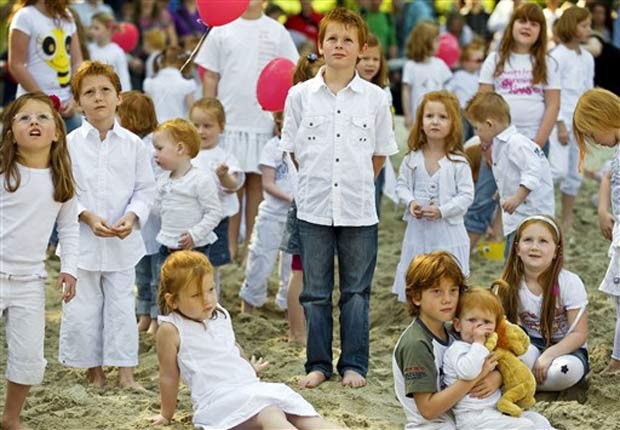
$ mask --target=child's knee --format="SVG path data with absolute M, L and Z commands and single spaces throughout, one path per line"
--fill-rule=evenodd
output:
M 543 384 L 538 386 L 538 391 L 562 391 L 571 387 L 579 382 L 585 374 L 585 368 L 583 362 L 578 358 L 572 355 L 565 355 L 557 358 L 552 362 L 548 370 L 546 379 Z
M 530 344 L 527 351 L 522 355 L 518 357 L 520 360 L 528 366 L 528 368 L 532 369 L 536 361 L 540 355 L 540 351 L 534 345 Z

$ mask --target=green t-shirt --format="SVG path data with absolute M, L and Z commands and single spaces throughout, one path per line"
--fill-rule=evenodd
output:
M 372 12 L 368 11 L 363 15 L 366 21 L 370 32 L 374 34 L 380 41 L 383 52 L 386 57 L 390 46 L 396 45 L 396 36 L 394 23 L 388 13 L 380 12 Z

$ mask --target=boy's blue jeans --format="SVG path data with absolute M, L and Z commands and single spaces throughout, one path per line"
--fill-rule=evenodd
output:
M 464 223 L 467 231 L 485 235 L 488 225 L 492 222 L 497 205 L 497 201 L 493 200 L 493 196 L 497 190 L 497 186 L 493 174 L 492 170 L 483 159 L 480 164 L 478 179 L 475 185 L 474 201 L 469 208 L 464 218 Z
M 364 377 L 368 371 L 369 341 L 369 302 L 371 287 L 377 256 L 378 226 L 347 227 L 323 226 L 299 220 L 299 229 L 301 241 L 301 257 L 303 265 L 303 289 L 299 300 L 305 311 L 307 338 L 307 360 L 305 366 L 306 373 L 319 370 L 329 379 L 333 373 L 332 358 L 333 317 L 332 296 L 334 285 L 334 248 L 337 252 L 339 267 L 340 291 L 339 309 L 340 317 L 341 355 L 337 364 L 337 370 L 342 375 L 347 370 L 352 370 Z
M 137 310 L 137 315 L 148 315 L 152 318 L 156 318 L 159 314 L 158 299 L 158 281 L 159 275 L 158 254 L 143 256 L 136 266 L 135 270 L 136 274 L 136 282 L 138 291 Z

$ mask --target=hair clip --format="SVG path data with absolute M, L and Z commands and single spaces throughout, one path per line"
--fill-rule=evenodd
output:
M 59 97 L 55 95 L 51 94 L 53 95 L 49 95 L 49 98 L 56 111 L 59 112 L 61 107 L 61 103 Z
M 306 59 L 311 63 L 313 63 L 318 60 L 318 57 L 316 53 L 312 52 L 308 54 L 307 53 Z

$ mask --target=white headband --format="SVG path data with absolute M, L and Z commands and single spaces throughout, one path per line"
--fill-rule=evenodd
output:
M 519 224 L 518 229 L 520 229 L 522 225 L 526 222 L 531 220 L 535 220 L 542 221 L 552 226 L 555 231 L 559 241 L 560 237 L 560 230 L 553 219 L 551 217 L 543 215 L 534 215 L 526 218 Z

